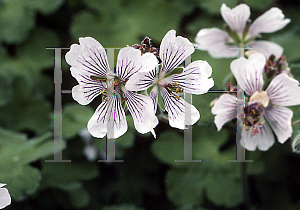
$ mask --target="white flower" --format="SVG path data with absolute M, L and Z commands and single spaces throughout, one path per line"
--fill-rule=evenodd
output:
M 70 50 L 66 55 L 66 60 L 68 64 L 72 66 L 70 70 L 73 77 L 80 83 L 72 89 L 72 97 L 80 104 L 85 105 L 90 103 L 97 96 L 102 95 L 102 101 L 89 121 L 87 127 L 92 136 L 99 138 L 103 138 L 107 134 L 107 138 L 117 138 L 124 134 L 128 129 L 124 110 L 124 106 L 127 106 L 133 118 L 135 127 L 139 133 L 146 133 L 150 131 L 155 135 L 153 128 L 159 123 L 153 110 L 153 103 L 150 97 L 132 92 L 127 90 L 124 85 L 131 75 L 139 71 L 148 71 L 154 68 L 157 63 L 157 59 L 153 54 L 149 53 L 141 55 L 140 51 L 131 47 L 127 47 L 120 50 L 117 60 L 116 73 L 111 75 L 108 62 L 105 51 L 101 44 L 91 37 L 79 38 L 80 45 L 76 44 L 72 45 Z M 114 87 L 110 90 L 107 90 L 110 86 Z M 109 87 L 107 82 L 111 82 Z
M 2 209 L 11 204 L 11 198 L 9 193 L 7 189 L 5 188 L 1 188 L 7 184 L 4 184 L 0 183 L 0 209 Z
M 263 71 L 266 61 L 265 56 L 260 53 L 255 53 L 250 56 L 249 59 L 241 58 L 234 60 L 231 64 L 231 70 L 236 79 L 239 86 L 245 91 L 246 97 L 245 107 L 244 111 L 245 117 L 237 114 L 237 105 L 241 105 L 245 102 L 229 94 L 223 94 L 215 104 L 211 112 L 216 115 L 214 121 L 219 131 L 225 123 L 237 117 L 241 120 L 244 120 L 244 129 L 242 131 L 242 138 L 240 143 L 248 150 L 254 151 L 257 146 L 259 150 L 268 150 L 274 143 L 274 137 L 272 129 L 276 135 L 279 142 L 283 143 L 291 136 L 292 132 L 291 120 L 294 113 L 289 109 L 282 106 L 292 106 L 300 104 L 300 91 L 299 82 L 285 74 L 280 74 L 273 78 L 273 79 L 267 87 L 264 87 L 263 75 Z
M 158 90 L 161 94 L 164 102 L 165 109 L 168 113 L 170 126 L 185 130 L 185 125 L 193 125 L 201 117 L 198 111 L 194 106 L 189 104 L 178 95 L 178 93 L 186 92 L 184 93 L 202 94 L 207 92 L 214 84 L 213 79 L 207 77 L 211 77 L 212 70 L 211 66 L 205 61 L 195 61 L 186 67 L 181 74 L 176 74 L 166 77 L 165 76 L 169 74 L 190 55 L 194 52 L 193 44 L 187 39 L 180 36 L 176 36 L 175 30 L 170 30 L 162 40 L 159 51 L 159 55 L 162 62 L 160 71 L 158 66 L 150 72 L 139 72 L 132 76 L 126 84 L 126 88 L 129 90 L 136 91 L 144 90 L 154 85 L 150 95 L 154 103 L 154 109 L 156 112 L 158 100 Z M 191 113 L 191 119 L 185 121 L 185 112 Z
M 201 29 L 198 33 L 195 39 L 196 44 L 195 45 L 198 49 L 206 51 L 213 57 L 218 58 L 227 58 L 236 57 L 237 51 L 228 48 L 233 47 L 241 47 L 241 46 L 254 48 L 257 51 L 264 54 L 268 59 L 271 54 L 274 54 L 277 58 L 281 56 L 283 52 L 283 48 L 275 43 L 267 41 L 255 41 L 255 38 L 260 36 L 261 33 L 271 33 L 279 30 L 285 27 L 290 21 L 290 19 L 285 19 L 281 9 L 273 7 L 259 17 L 250 25 L 249 16 L 250 18 L 250 8 L 245 4 L 241 4 L 232 9 L 226 6 L 226 4 L 222 4 L 221 9 L 221 14 L 223 18 L 228 25 L 229 26 L 225 27 L 226 32 L 217 28 Z

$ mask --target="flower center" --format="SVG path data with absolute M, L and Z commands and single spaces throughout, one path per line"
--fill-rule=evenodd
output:
M 265 107 L 267 107 L 269 103 L 269 98 L 266 91 L 262 91 L 260 92 L 256 91 L 250 98 L 249 102 L 259 102 Z
M 264 122 L 262 116 L 264 112 L 262 103 L 260 102 L 251 102 L 245 107 L 244 114 L 244 122 L 245 128 L 248 132 L 252 126 L 252 132 L 254 136 L 257 133 L 259 133 L 259 131 L 258 127 L 261 127 L 265 121 Z

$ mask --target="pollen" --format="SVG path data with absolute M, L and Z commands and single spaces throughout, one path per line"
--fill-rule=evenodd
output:
M 250 102 L 255 101 L 259 101 L 259 105 L 260 103 L 265 107 L 267 107 L 269 103 L 269 98 L 266 91 L 262 91 L 260 92 L 256 91 L 250 98 Z
M 177 87 L 178 85 L 178 83 L 176 82 L 174 82 L 174 87 Z
M 127 97 L 126 97 L 122 99 L 121 101 L 122 105 L 126 100 L 127 102 Z

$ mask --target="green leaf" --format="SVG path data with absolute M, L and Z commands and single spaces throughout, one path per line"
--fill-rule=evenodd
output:
M 192 99 L 192 103 L 200 113 L 200 118 L 198 122 L 197 121 L 197 125 L 207 125 L 208 123 L 213 124 L 214 118 L 214 116 L 211 111 L 212 107 L 210 105 L 211 102 L 220 96 L 220 93 L 214 92 L 210 92 L 200 95 L 193 95 Z
M 64 0 L 31 0 L 26 2 L 27 6 L 33 9 L 35 9 L 39 11 L 43 14 L 46 15 L 51 13 L 55 11 L 63 4 Z
M 28 101 L 23 101 L 19 103 L 16 101 L 8 106 L 0 108 L 0 122 L 6 127 L 11 128 L 16 131 L 20 131 L 26 129 L 31 130 L 35 132 L 39 135 L 48 131 L 51 124 L 51 120 L 49 116 L 50 110 L 50 105 L 47 101 L 40 99 L 33 99 Z M 19 87 L 23 84 L 18 84 Z M 19 94 L 23 92 L 20 90 Z M 25 88 L 22 90 L 26 90 L 26 86 Z
M 71 201 L 72 205 L 76 208 L 83 208 L 87 206 L 90 202 L 90 196 L 87 190 L 86 190 L 82 188 L 80 189 L 76 189 L 69 192 L 69 194 Z
M 127 204 L 123 204 L 121 205 L 106 206 L 102 209 L 105 210 L 145 210 L 142 208 L 140 208 L 133 205 Z
M 0 36 L 0 40 L 2 40 L 6 42 L 11 44 L 14 43 L 19 43 L 25 40 L 28 36 L 29 31 L 34 28 L 35 24 L 34 20 L 35 16 L 35 12 L 31 9 L 25 7 L 24 2 L 21 1 L 11 0 L 10 1 L 6 0 L 1 2 L 0 13 L 0 29 L 1 33 Z
M 44 49 L 51 47 L 58 47 L 59 43 L 58 39 L 56 35 L 52 30 L 42 28 L 38 28 L 34 30 L 34 31 L 27 42 L 23 45 L 20 46 L 17 50 L 17 55 L 20 63 L 20 67 L 17 71 L 24 71 L 24 67 L 26 67 L 26 71 L 32 75 L 32 70 L 39 71 L 45 68 L 50 68 L 50 67 L 54 68 L 54 49 Z
M 245 0 L 244 3 L 246 3 L 251 9 L 264 10 L 264 11 L 268 9 L 273 5 L 271 4 L 277 1 L 275 0 L 266 0 L 259 3 L 258 4 L 256 0 Z
M 205 172 L 206 171 L 200 170 L 196 167 L 190 167 L 187 169 L 180 169 L 182 168 L 175 169 L 171 169 L 167 174 L 165 181 L 167 189 L 167 194 L 171 201 L 177 205 L 188 204 L 201 204 L 203 196 L 202 197 L 203 189 L 206 183 Z M 190 163 L 193 164 L 202 164 L 200 163 Z
M 97 166 L 91 163 L 84 162 L 80 163 L 68 162 L 64 163 L 56 162 L 46 162 L 44 163 L 43 164 L 42 171 L 44 186 L 49 186 L 57 188 L 68 191 L 73 189 L 75 187 L 70 187 L 70 185 L 73 186 L 75 182 L 76 183 L 80 181 L 93 179 L 94 178 L 98 176 L 98 171 Z
M 69 139 L 75 137 L 81 129 L 86 128 L 89 120 L 92 116 L 94 111 L 93 111 L 91 107 L 87 106 L 84 106 L 76 104 L 69 104 L 63 106 L 62 119 L 62 132 L 63 138 Z
M 12 99 L 13 90 L 12 85 L 12 80 L 9 76 L 3 75 L 0 71 L 0 82 L 1 80 L 0 87 L 0 107 L 7 105 Z
M 49 141 L 50 135 L 46 134 L 38 138 L 27 140 L 26 136 L 22 134 L 16 133 L 0 128 L 0 179 L 6 183 L 10 193 L 12 197 L 16 200 L 24 200 L 28 196 L 36 192 L 36 191 L 40 185 L 41 178 L 41 174 L 39 170 L 27 164 L 36 161 L 40 159 L 48 156 L 54 153 L 54 145 L 53 141 Z
M 226 2 L 223 1 L 225 0 L 202 0 L 201 3 L 201 7 L 209 12 L 209 13 L 214 14 L 220 14 L 220 9 L 223 3 L 226 3 L 226 6 L 230 8 L 234 8 L 237 4 L 238 1 L 236 0 L 226 0 Z
M 39 186 L 40 181 L 42 177 L 41 178 L 41 174 L 39 170 L 30 166 L 24 166 L 22 167 L 15 167 L 5 168 L 10 171 L 9 172 L 8 174 L 2 174 L 1 176 L 1 180 L 5 180 L 7 187 L 12 198 L 16 200 L 17 201 L 21 201 L 26 199 L 28 195 L 30 195 L 36 192 Z
M 300 30 L 295 28 L 289 31 L 279 35 L 273 35 L 270 41 L 272 41 L 280 45 L 284 48 L 284 54 L 289 62 L 290 61 L 300 58 L 299 52 L 297 48 L 294 47 L 300 45 L 300 36 L 296 34 L 297 33 L 295 32 Z
M 93 14 L 87 11 L 85 11 L 78 13 L 74 16 L 74 20 L 71 27 L 71 32 L 74 38 L 77 39 L 84 36 L 91 36 L 98 40 L 104 47 L 125 47 L 126 44 L 131 45 L 138 43 L 146 36 L 158 41 L 160 41 L 169 30 L 178 28 L 181 19 L 183 15 L 182 11 L 170 2 L 166 1 L 149 1 L 143 2 L 139 0 L 127 1 L 124 3 L 120 0 L 112 2 L 107 0 L 99 2 L 100 1 L 93 0 L 84 2 L 91 9 L 98 11 L 98 14 Z
M 210 180 L 207 189 L 207 195 L 209 200 L 213 201 L 213 203 L 220 206 L 220 205 L 224 205 L 229 208 L 232 207 L 236 206 L 242 202 L 242 191 L 241 184 L 239 179 L 230 179 L 226 178 L 226 175 L 222 174 L 216 174 L 208 176 Z M 235 163 L 230 163 L 233 164 Z

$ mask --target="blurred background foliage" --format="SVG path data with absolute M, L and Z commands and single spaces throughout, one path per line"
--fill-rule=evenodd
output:
M 105 139 L 93 139 L 85 130 L 88 121 L 101 100 L 96 100 L 87 106 L 81 106 L 72 99 L 71 94 L 62 94 L 63 108 L 63 159 L 73 160 L 71 163 L 50 163 L 44 161 L 54 158 L 53 131 L 54 86 L 53 81 L 54 51 L 44 49 L 48 47 L 67 47 L 78 42 L 78 37 L 89 36 L 94 37 L 105 47 L 123 47 L 141 42 L 145 36 L 152 38 L 153 45 L 158 48 L 161 40 L 168 30 L 176 29 L 178 35 L 186 36 L 192 43 L 199 29 L 215 27 L 222 28 L 224 24 L 220 14 L 221 3 L 225 3 L 231 8 L 242 2 L 246 3 L 250 6 L 252 20 L 273 6 L 281 8 L 286 17 L 291 19 L 291 23 L 282 30 L 273 34 L 264 34 L 263 38 L 276 42 L 282 46 L 295 79 L 300 79 L 300 5 L 299 1 L 267 0 L 263 1 L 249 0 L 156 0 L 150 1 L 130 0 L 0 0 L 0 183 L 6 183 L 13 200 L 8 209 L 81 209 L 130 210 L 154 209 L 163 210 L 246 209 L 246 205 L 250 203 L 251 209 L 300 209 L 300 172 L 299 168 L 300 156 L 291 152 L 291 139 L 282 145 L 277 142 L 272 148 L 265 152 L 246 152 L 246 159 L 255 161 L 246 165 L 227 162 L 235 158 L 235 122 L 228 123 L 222 131 L 217 132 L 209 103 L 220 94 L 212 93 L 193 97 L 193 103 L 201 113 L 201 119 L 193 127 L 193 159 L 203 161 L 199 163 L 179 163 L 174 161 L 183 159 L 183 132 L 170 127 L 167 122 L 161 121 L 155 130 L 157 134 L 156 140 L 150 134 L 142 135 L 135 131 L 131 117 L 127 117 L 129 128 L 125 135 L 116 140 L 116 159 L 123 159 L 124 163 L 98 163 L 97 160 L 105 158 Z M 230 62 L 234 59 L 213 59 L 205 52 L 196 50 L 191 60 L 206 60 L 213 68 L 214 90 L 223 89 L 223 81 L 230 71 Z M 63 90 L 69 90 L 78 82 L 70 75 L 69 67 L 63 59 Z M 293 121 L 300 119 L 300 107 L 292 107 L 294 114 Z M 247 183 L 247 194 L 243 195 L 244 177 Z M 292 140 L 299 132 L 299 126 L 295 126 Z M 63 50 L 63 57 L 67 50 Z

